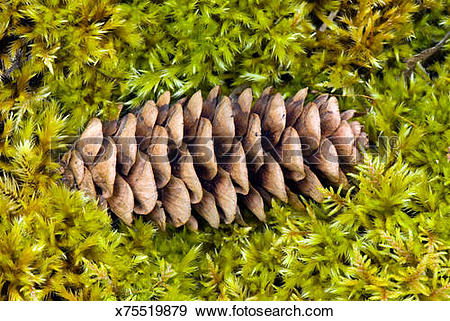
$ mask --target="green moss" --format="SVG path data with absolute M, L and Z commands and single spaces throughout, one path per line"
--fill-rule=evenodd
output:
M 447 154 L 450 139 L 449 118 L 449 44 L 427 61 L 419 65 L 408 84 L 403 78 L 405 59 L 437 43 L 449 30 L 449 11 L 446 1 L 193 1 L 109 1 L 7 0 L 0 4 L 0 299 L 19 300 L 65 299 L 102 300 L 120 299 L 207 300 L 277 299 L 302 300 L 449 300 L 450 199 L 448 193 L 450 170 Z M 369 113 L 361 118 L 374 144 L 352 180 L 354 187 L 347 195 L 339 190 L 326 190 L 326 203 L 320 205 L 307 200 L 305 212 L 298 212 L 275 202 L 266 225 L 254 223 L 248 215 L 250 226 L 234 225 L 215 230 L 204 226 L 198 234 L 182 229 L 159 232 L 152 225 L 139 220 L 131 227 L 113 228 L 109 215 L 79 192 L 70 191 L 61 185 L 57 161 L 93 114 L 107 119 L 117 113 L 116 102 L 123 101 L 132 107 L 169 89 L 179 96 L 201 89 L 206 90 L 220 83 L 226 92 L 239 85 L 250 85 L 256 93 L 273 84 L 286 96 L 303 86 L 337 94 L 343 109 L 355 108 Z M 337 10 L 337 16 L 331 21 L 328 17 Z M 319 30 L 325 21 L 327 28 Z

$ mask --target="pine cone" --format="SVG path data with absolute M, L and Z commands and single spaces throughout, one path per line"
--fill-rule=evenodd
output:
M 261 221 L 266 221 L 264 203 L 270 206 L 273 197 L 289 204 L 298 210 L 303 207 L 297 192 L 318 202 L 324 201 L 320 189 L 326 184 L 348 188 L 348 183 L 345 173 L 361 160 L 360 148 L 367 148 L 368 141 L 362 125 L 356 121 L 348 122 L 357 112 L 350 110 L 340 113 L 337 98 L 321 94 L 315 101 L 304 104 L 308 89 L 303 89 L 287 101 L 271 87 L 265 89 L 254 105 L 251 89 L 233 92 L 229 97 L 221 95 L 219 86 L 213 88 L 204 101 L 199 90 L 190 99 L 184 98 L 170 105 L 170 93 L 166 92 L 160 96 L 157 102 L 149 101 L 141 108 L 119 119 L 103 123 L 97 118 L 92 119 L 72 149 L 62 159 L 63 179 L 69 187 L 81 189 L 90 197 L 98 197 L 100 205 L 108 208 L 128 225 L 132 224 L 134 215 L 145 215 L 164 230 L 167 222 L 176 227 L 184 225 L 195 231 L 198 227 L 197 217 L 201 217 L 214 228 L 218 228 L 221 221 L 227 224 L 237 221 L 243 223 L 239 205 L 245 207 Z

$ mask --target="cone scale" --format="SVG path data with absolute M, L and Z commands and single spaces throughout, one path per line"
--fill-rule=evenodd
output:
M 349 120 L 357 114 L 353 109 L 340 113 L 337 98 L 323 94 L 305 105 L 308 89 L 302 89 L 286 101 L 272 87 L 266 88 L 258 99 L 253 101 L 252 91 L 248 88 L 239 92 L 234 91 L 229 97 L 221 95 L 220 87 L 214 87 L 204 100 L 199 90 L 191 97 L 172 102 L 169 91 L 162 94 L 156 102 L 148 101 L 139 109 L 126 114 L 122 118 L 102 123 L 97 117 L 91 120 L 73 147 L 62 159 L 63 180 L 69 187 L 82 190 L 87 196 L 98 198 L 99 204 L 106 207 L 126 224 L 131 225 L 136 215 L 144 215 L 164 230 L 167 223 L 177 227 L 185 225 L 193 231 L 199 227 L 199 219 L 217 229 L 221 223 L 243 222 L 241 210 L 245 208 L 262 222 L 266 219 L 264 205 L 270 206 L 272 198 L 288 203 L 296 210 L 303 207 L 299 194 L 318 202 L 324 201 L 320 189 L 326 184 L 348 188 L 345 172 L 361 160 L 360 148 L 367 148 L 367 136 L 361 123 Z

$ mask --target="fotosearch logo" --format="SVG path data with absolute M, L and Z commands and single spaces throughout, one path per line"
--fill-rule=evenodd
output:
M 358 155 L 357 150 L 363 148 L 367 151 L 373 150 L 369 144 L 366 136 L 334 137 L 323 139 L 319 142 L 310 137 L 286 137 L 275 146 L 271 142 L 266 136 L 260 136 L 253 140 L 244 141 L 238 137 L 221 136 L 207 137 L 198 137 L 192 136 L 184 137 L 182 142 L 178 142 L 168 137 L 121 137 L 116 138 L 106 137 L 95 137 L 79 138 L 73 146 L 79 153 L 86 165 L 91 165 L 99 161 L 106 161 L 112 157 L 116 157 L 123 163 L 132 162 L 130 155 L 135 154 L 138 150 L 150 156 L 153 164 L 172 162 L 176 161 L 191 162 L 195 165 L 200 165 L 215 161 L 222 165 L 239 163 L 245 161 L 249 164 L 260 162 L 279 162 L 286 166 L 293 165 L 301 161 L 309 165 L 316 165 L 324 162 L 332 164 L 351 165 L 356 163 Z M 395 148 L 399 145 L 397 137 L 379 137 L 386 143 Z M 314 151 L 311 146 L 318 146 Z M 189 155 L 182 151 L 189 151 Z M 223 153 L 223 149 L 228 151 Z

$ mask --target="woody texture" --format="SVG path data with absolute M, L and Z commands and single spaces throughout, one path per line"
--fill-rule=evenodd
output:
M 192 230 L 197 230 L 202 220 L 214 228 L 235 222 L 244 224 L 244 208 L 262 221 L 266 221 L 265 206 L 271 206 L 272 198 L 289 204 L 295 209 L 304 208 L 300 194 L 317 202 L 323 202 L 322 187 L 329 185 L 348 189 L 349 185 L 346 175 L 362 158 L 361 153 L 368 145 L 367 136 L 360 122 L 350 120 L 357 115 L 355 110 L 340 111 L 337 98 L 324 93 L 306 104 L 308 88 L 301 89 L 292 97 L 286 100 L 270 86 L 254 101 L 251 89 L 237 89 L 228 96 L 222 95 L 218 85 L 212 89 L 204 100 L 200 91 L 188 97 L 172 102 L 170 92 L 163 93 L 156 102 L 150 100 L 141 107 L 126 114 L 120 118 L 102 123 L 99 118 L 93 118 L 69 151 L 61 159 L 63 180 L 69 187 L 83 191 L 87 196 L 98 199 L 100 206 L 107 208 L 125 223 L 131 225 L 135 216 L 144 215 L 164 230 L 167 223 L 177 227 L 185 225 Z

